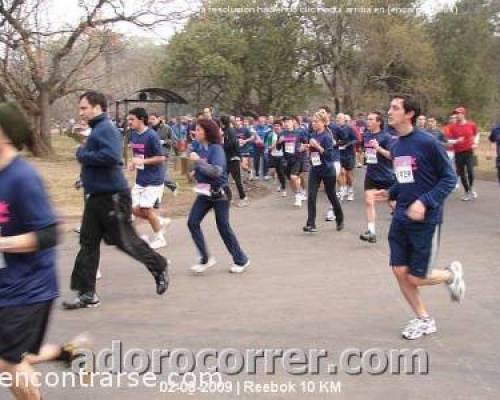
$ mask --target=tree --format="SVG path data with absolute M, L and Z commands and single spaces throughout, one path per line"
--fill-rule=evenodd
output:
M 60 98 L 72 93 L 86 89 L 93 81 L 92 65 L 107 51 L 114 36 L 113 29 L 117 23 L 128 23 L 143 28 L 151 27 L 161 22 L 178 19 L 181 12 L 166 11 L 171 0 L 148 0 L 136 1 L 133 6 L 119 0 L 79 0 L 81 15 L 80 21 L 73 26 L 66 24 L 54 28 L 54 23 L 44 17 L 48 8 L 48 0 L 0 0 L 0 90 L 15 98 L 34 120 L 36 128 L 36 154 L 45 156 L 51 152 L 50 139 L 50 105 Z
M 498 55 L 500 48 L 500 39 L 495 35 L 496 23 L 498 12 L 498 4 L 484 0 L 463 0 L 456 3 L 457 14 L 442 12 L 438 14 L 429 26 L 434 47 L 438 56 L 438 66 L 444 78 L 445 98 L 445 104 L 449 110 L 458 105 L 464 105 L 470 109 L 477 120 L 485 122 L 491 117 L 491 107 L 498 96 L 500 87 L 500 76 L 499 72 L 500 62 Z
M 199 106 L 203 104 L 218 104 L 224 109 L 231 112 L 252 112 L 258 114 L 268 113 L 293 112 L 301 110 L 310 94 L 316 92 L 313 69 L 306 57 L 307 44 L 300 17 L 292 12 L 244 12 L 244 10 L 271 10 L 278 6 L 291 7 L 281 1 L 273 0 L 236 0 L 224 1 L 214 0 L 206 3 L 201 15 L 192 18 L 184 30 L 173 38 L 168 46 L 162 83 L 186 93 L 186 97 L 194 99 Z M 219 10 L 242 10 L 242 14 L 220 11 Z

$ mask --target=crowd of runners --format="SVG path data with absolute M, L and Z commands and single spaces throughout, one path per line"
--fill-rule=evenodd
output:
M 375 203 L 384 201 L 390 205 L 393 215 L 389 233 L 390 264 L 403 296 L 414 314 L 402 330 L 402 337 L 412 340 L 437 331 L 436 323 L 425 306 L 419 287 L 441 284 L 447 286 L 452 301 L 460 303 L 465 294 L 464 270 L 457 260 L 441 270 L 434 265 L 435 253 L 438 247 L 445 200 L 452 191 L 457 190 L 458 174 L 464 190 L 463 201 L 474 201 L 478 196 L 474 186 L 475 151 L 480 137 L 476 125 L 467 119 L 467 110 L 459 106 L 440 130 L 435 117 L 422 115 L 418 103 L 408 96 L 394 96 L 386 113 L 375 110 L 352 118 L 342 112 L 334 116 L 327 105 L 308 116 L 213 116 L 210 109 L 206 109 L 190 122 L 184 117 L 162 123 L 161 117 L 140 107 L 128 111 L 126 129 L 121 132 L 107 114 L 107 99 L 99 92 L 87 92 L 81 96 L 79 106 L 81 120 L 89 126 L 75 155 L 82 168 L 78 186 L 83 188 L 85 207 L 80 232 L 80 249 L 75 261 L 70 285 L 76 296 L 62 302 L 65 310 L 93 308 L 101 304 L 95 288 L 98 277 L 101 241 L 114 246 L 142 263 L 151 275 L 156 294 L 163 295 L 169 287 L 168 259 L 158 252 L 167 245 L 166 230 L 171 220 L 159 216 L 158 209 L 165 187 L 176 194 L 177 184 L 169 179 L 168 168 L 172 157 L 185 156 L 192 164 L 191 177 L 197 195 L 186 223 L 200 258 L 190 267 L 194 274 L 201 274 L 217 263 L 208 248 L 201 226 L 204 217 L 213 209 L 218 230 L 233 261 L 230 272 L 238 275 L 250 268 L 250 257 L 244 250 L 230 224 L 230 205 L 249 207 L 248 186 L 250 181 L 260 180 L 274 186 L 281 197 L 290 199 L 290 206 L 299 209 L 307 202 L 307 212 L 297 212 L 297 220 L 304 219 L 303 231 L 307 234 L 317 233 L 317 203 L 322 187 L 330 205 L 322 218 L 335 223 L 336 231 L 342 231 L 347 223 L 342 209 L 355 199 L 355 168 L 364 169 L 364 198 L 367 226 L 360 234 L 360 240 L 373 244 L 377 242 Z M 51 360 L 68 361 L 87 340 L 80 336 L 64 345 L 42 345 L 52 307 L 58 294 L 55 266 L 55 247 L 58 242 L 57 221 L 40 178 L 34 168 L 19 155 L 19 150 L 33 145 L 28 121 L 14 103 L 0 103 L 0 372 L 33 372 L 33 364 Z M 12 390 L 17 399 L 39 399 L 39 391 L 29 382 L 22 382 Z M 128 168 L 136 174 L 135 184 L 130 190 L 124 174 L 123 141 L 128 143 Z M 500 126 L 496 126 L 488 137 L 497 154 L 497 169 L 500 183 Z M 139 218 L 148 221 L 152 234 L 139 237 L 134 225 Z M 230 180 L 234 182 L 239 199 L 233 199 Z

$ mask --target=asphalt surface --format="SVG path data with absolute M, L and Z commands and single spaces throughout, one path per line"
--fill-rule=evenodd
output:
M 318 234 L 308 236 L 300 231 L 306 220 L 306 205 L 301 209 L 294 208 L 292 197 L 282 198 L 274 193 L 242 209 L 232 208 L 232 223 L 244 249 L 250 256 L 253 265 L 246 273 L 236 276 L 228 273 L 231 260 L 216 232 L 212 213 L 206 218 L 204 228 L 210 248 L 219 262 L 202 276 L 193 276 L 188 269 L 197 256 L 183 217 L 174 221 L 168 231 L 168 247 L 160 252 L 171 260 L 171 287 L 164 297 L 156 296 L 152 279 L 143 266 L 112 248 L 103 245 L 101 264 L 104 278 L 97 284 L 102 306 L 96 309 L 67 312 L 60 310 L 60 300 L 53 315 L 48 342 L 61 342 L 81 331 L 90 331 L 94 338 L 95 351 L 110 348 L 113 340 L 121 340 L 124 353 L 136 347 L 150 353 L 155 349 L 187 349 L 194 352 L 204 348 L 225 349 L 322 349 L 328 352 L 328 364 L 320 366 L 320 374 L 291 375 L 278 364 L 274 374 L 258 368 L 255 376 L 244 371 L 235 376 L 222 376 L 230 393 L 160 393 L 161 387 L 83 388 L 44 388 L 44 399 L 165 399 L 201 398 L 326 399 L 500 399 L 500 290 L 500 217 L 498 184 L 491 182 L 478 182 L 479 199 L 470 203 L 460 202 L 460 192 L 453 193 L 447 203 L 439 263 L 442 267 L 457 259 L 463 262 L 468 289 L 465 301 L 459 305 L 451 303 L 445 287 L 423 288 L 423 296 L 438 325 L 438 333 L 413 342 L 407 342 L 400 337 L 400 331 L 411 315 L 388 266 L 388 245 L 386 240 L 390 216 L 385 204 L 379 205 L 378 244 L 372 245 L 359 241 L 359 234 L 367 228 L 359 183 L 355 202 L 344 204 L 346 230 L 339 233 L 335 231 L 335 224 L 322 221 L 327 205 L 324 193 L 319 194 Z M 423 349 L 429 357 L 427 374 L 397 374 L 392 371 L 374 375 L 365 370 L 357 376 L 343 371 L 331 375 L 328 368 L 339 361 L 340 353 L 349 348 L 369 350 Z M 59 252 L 59 266 L 62 297 L 70 296 L 69 279 L 78 247 L 76 234 L 68 234 Z M 256 393 L 252 383 L 291 383 L 287 388 L 296 392 Z M 48 364 L 39 368 L 44 372 L 64 371 L 60 366 Z M 8 398 L 8 393 L 0 388 L 0 399 Z M 353 358 L 354 366 L 359 365 L 359 358 Z M 172 375 L 172 382 L 180 382 L 178 377 Z

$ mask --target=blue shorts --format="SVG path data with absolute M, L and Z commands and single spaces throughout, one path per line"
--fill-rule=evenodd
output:
M 356 165 L 356 160 L 354 155 L 344 155 L 346 156 L 341 155 L 340 162 L 343 169 L 350 171 L 354 169 Z
M 437 252 L 437 245 L 435 245 L 435 233 L 440 231 L 436 229 L 436 224 L 404 222 L 393 219 L 391 225 L 388 238 L 390 247 L 390 264 L 392 267 L 403 266 L 408 266 L 410 275 L 420 278 L 425 278 L 432 268 L 432 264 Z

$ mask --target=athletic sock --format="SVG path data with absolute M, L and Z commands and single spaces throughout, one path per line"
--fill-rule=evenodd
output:
M 375 225 L 375 223 L 368 223 L 368 231 L 373 234 L 376 234 Z

